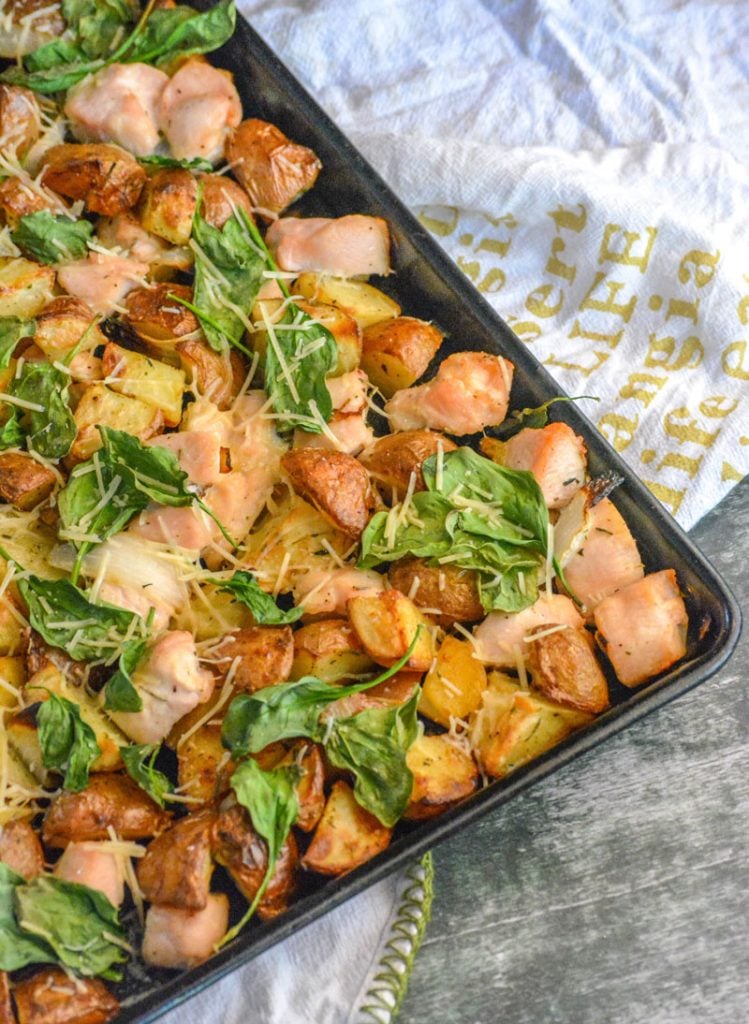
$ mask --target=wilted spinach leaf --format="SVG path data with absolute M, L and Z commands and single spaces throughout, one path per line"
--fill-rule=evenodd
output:
M 585 399 L 599 401 L 596 396 L 577 396 L 573 397 L 557 396 L 537 407 L 512 411 L 501 426 L 492 430 L 491 436 L 501 440 L 507 440 L 525 428 L 541 429 L 548 424 L 548 411 L 551 406 L 559 402 L 575 402 Z
M 13 971 L 30 964 L 56 963 L 55 953 L 43 940 L 35 935 L 24 932 L 16 920 L 15 907 L 15 891 L 26 884 L 25 879 L 11 870 L 6 864 L 0 862 L 0 971 Z
M 56 215 L 44 210 L 21 217 L 18 225 L 11 233 L 12 241 L 30 258 L 44 264 L 54 264 L 64 260 L 75 260 L 84 257 L 88 251 L 87 242 L 93 234 L 93 225 L 84 219 L 75 220 L 63 215 Z
M 146 744 L 140 745 L 133 744 L 119 748 L 127 773 L 159 806 L 164 807 L 166 795 L 173 793 L 173 787 L 171 782 L 165 774 L 155 768 L 155 762 L 160 750 L 160 744 Z
M 63 788 L 77 793 L 88 785 L 90 767 L 101 753 L 93 729 L 82 719 L 79 705 L 49 692 L 48 699 L 41 703 L 37 712 L 37 722 L 39 741 L 44 767 L 64 773 Z
M 160 168 L 179 168 L 205 172 L 209 173 L 213 171 L 213 166 L 211 162 L 203 158 L 198 157 L 187 159 L 179 159 L 174 157 L 155 154 L 154 155 L 142 156 L 137 157 L 139 163 L 149 166 Z
M 33 337 L 36 329 L 36 324 L 34 320 L 26 320 L 15 317 L 0 317 L 0 369 L 8 369 L 15 349 L 22 338 Z
M 132 680 L 132 673 L 144 656 L 147 648 L 147 641 L 130 641 L 124 648 L 119 659 L 118 669 L 107 682 L 104 692 L 105 696 L 104 706 L 106 711 L 139 712 L 143 707 L 143 702 Z
M 217 588 L 230 593 L 250 610 L 256 623 L 260 625 L 281 625 L 290 624 L 298 620 L 304 612 L 303 607 L 298 606 L 285 611 L 279 607 L 271 595 L 263 591 L 256 579 L 251 573 L 243 570 L 237 570 L 229 580 L 219 580 L 215 581 Z
M 69 403 L 69 393 L 70 377 L 48 362 L 26 361 L 21 368 L 20 374 L 14 378 L 8 390 L 9 394 L 29 404 L 28 408 L 24 407 L 21 415 L 21 426 L 24 430 L 27 447 L 48 459 L 56 460 L 64 457 L 69 453 L 77 433 L 77 428 Z

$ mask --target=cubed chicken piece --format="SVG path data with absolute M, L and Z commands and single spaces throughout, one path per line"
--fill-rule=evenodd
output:
M 549 596 L 542 596 L 531 606 L 517 613 L 491 612 L 476 629 L 474 634 L 477 657 L 482 661 L 500 667 L 514 668 L 520 658 L 525 659 L 527 645 L 523 642 L 525 637 L 538 627 L 564 624 L 573 628 L 581 628 L 585 624 L 572 601 L 564 595 L 553 594 Z
M 128 776 L 109 773 L 99 773 L 91 776 L 87 788 L 80 792 L 63 791 L 54 799 L 45 815 L 41 836 L 46 846 L 63 849 L 71 842 L 108 840 L 110 826 L 124 840 L 148 838 L 162 831 L 170 822 L 170 815 L 164 811 Z
M 354 568 L 342 568 L 329 571 L 321 570 L 311 570 L 299 578 L 294 584 L 295 603 L 304 605 L 305 617 L 324 615 L 332 615 L 347 616 L 348 600 L 357 595 L 382 591 L 387 588 L 387 582 L 385 578 L 373 570 L 362 570 Z
M 552 423 L 540 429 L 524 428 L 505 444 L 502 463 L 510 469 L 530 471 L 539 485 L 549 509 L 559 509 L 568 504 L 574 495 L 584 485 L 586 473 L 586 448 L 583 440 L 565 423 Z
M 156 120 L 157 104 L 169 80 L 166 74 L 154 67 L 141 63 L 110 65 L 83 79 L 69 90 L 64 109 L 74 135 L 80 142 L 114 142 L 137 156 L 152 155 L 159 143 L 159 132 Z
M 228 929 L 229 903 L 225 894 L 210 894 L 203 909 L 194 911 L 168 906 L 152 905 L 147 912 L 142 950 L 144 961 L 151 966 L 176 969 L 186 969 L 200 964 L 212 955 L 216 946 Z
M 384 408 L 392 431 L 428 429 L 442 430 L 454 435 L 465 435 L 479 432 L 487 427 L 500 425 L 506 416 L 514 367 L 512 363 L 502 357 L 480 352 L 464 352 L 451 355 L 441 364 L 435 378 L 422 385 L 398 391 Z
M 555 552 L 564 571 L 566 583 L 587 614 L 592 613 L 598 603 L 621 588 L 642 578 L 644 574 L 642 562 L 636 543 L 624 519 L 610 500 L 606 497 L 595 503 L 591 490 L 587 487 L 574 497 L 568 506 L 562 511 L 555 527 Z
M 201 487 L 207 487 L 219 482 L 223 472 L 227 471 L 222 452 L 228 452 L 222 432 L 214 430 L 187 430 L 161 435 L 149 442 L 155 446 L 166 448 L 176 455 L 182 470 L 187 473 L 190 482 Z
M 333 435 L 334 440 L 326 434 L 313 434 L 297 429 L 294 434 L 294 447 L 317 447 L 336 450 L 355 456 L 374 441 L 374 432 L 367 422 L 369 406 L 367 397 L 368 381 L 366 374 L 360 370 L 355 370 L 326 380 L 326 385 L 330 393 L 334 412 L 328 423 L 329 432 Z
M 113 312 L 131 289 L 142 285 L 149 268 L 148 264 L 131 258 L 99 253 L 91 253 L 84 259 L 70 262 L 59 268 L 57 277 L 58 283 L 67 293 L 85 302 L 93 311 L 102 315 L 107 315 Z
M 120 1003 L 109 991 L 104 983 L 96 978 L 72 977 L 59 967 L 47 968 L 16 984 L 13 993 L 16 1005 L 18 1024 L 105 1024 L 119 1014 Z
M 322 165 L 312 150 L 292 142 L 273 124 L 257 119 L 246 119 L 232 132 L 226 144 L 226 156 L 235 175 L 247 191 L 255 207 L 270 214 L 280 213 L 313 185 Z
M 30 824 L 24 820 L 13 820 L 0 827 L 0 861 L 27 880 L 31 880 L 42 872 L 44 865 L 44 855 L 38 836 Z
M 64 881 L 77 883 L 99 891 L 116 907 L 120 906 L 124 898 L 124 883 L 122 867 L 118 856 L 108 848 L 106 843 L 86 842 L 70 842 L 55 866 L 54 875 Z
M 686 608 L 680 592 L 674 570 L 666 569 L 649 575 L 619 590 L 602 601 L 595 607 L 594 618 L 599 637 L 619 679 L 625 686 L 634 687 L 665 671 L 685 656 L 688 620 Z
M 123 731 L 137 743 L 157 743 L 166 737 L 174 724 L 197 706 L 210 698 L 215 684 L 214 676 L 199 663 L 193 635 L 186 631 L 172 631 L 162 634 L 143 661 L 133 673 L 133 683 L 143 702 L 143 710 L 136 712 L 112 712 L 111 716 Z
M 185 62 L 166 85 L 158 101 L 157 114 L 159 126 L 164 133 L 174 156 L 179 159 L 203 158 L 215 163 L 223 158 L 225 141 L 230 130 L 240 124 L 242 113 L 241 102 L 230 73 L 214 67 L 201 59 L 194 58 Z
M 390 240 L 387 222 L 381 218 L 358 214 L 351 214 L 336 218 L 282 218 L 275 221 L 267 232 L 266 240 L 278 264 L 283 270 L 299 272 L 312 271 L 345 278 L 375 274 L 384 275 L 390 272 Z

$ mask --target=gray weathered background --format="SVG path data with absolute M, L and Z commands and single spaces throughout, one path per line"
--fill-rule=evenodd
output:
M 745 1024 L 749 1017 L 749 639 L 745 634 L 734 657 L 720 673 L 675 702 L 645 718 L 434 851 L 436 890 L 432 916 L 398 1024 Z M 691 535 L 728 581 L 744 610 L 749 606 L 749 478 L 700 523 Z

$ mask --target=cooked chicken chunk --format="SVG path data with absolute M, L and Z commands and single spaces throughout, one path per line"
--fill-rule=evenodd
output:
M 229 902 L 225 894 L 210 894 L 204 909 L 192 911 L 170 906 L 152 905 L 147 912 L 142 950 L 144 960 L 152 966 L 176 969 L 186 969 L 197 965 L 210 957 L 228 928 Z
M 390 246 L 389 229 L 386 221 L 381 218 L 357 214 L 335 218 L 283 218 L 274 222 L 267 233 L 266 240 L 279 266 L 284 270 L 297 272 L 312 271 L 348 278 L 360 275 L 387 274 L 390 270 L 389 250 Z
M 240 123 L 242 111 L 240 98 L 229 73 L 214 67 L 202 60 L 193 58 L 183 64 L 165 87 L 159 99 L 157 110 L 158 124 L 165 135 L 174 156 L 183 159 L 202 157 L 216 163 L 223 157 L 225 141 L 229 131 Z
M 121 865 L 117 856 L 104 844 L 89 842 L 70 842 L 53 869 L 55 876 L 65 881 L 74 882 L 102 892 L 114 906 L 119 907 L 124 899 L 124 883 Z
M 549 596 L 542 596 L 531 606 L 517 613 L 491 612 L 474 632 L 477 656 L 483 661 L 501 667 L 515 667 L 519 655 L 524 658 L 527 653 L 524 638 L 537 627 L 564 624 L 574 628 L 581 628 L 584 624 L 571 599 L 562 595 L 553 594 Z

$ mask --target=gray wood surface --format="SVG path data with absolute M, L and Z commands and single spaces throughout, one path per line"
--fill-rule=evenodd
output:
M 436 879 L 433 913 L 398 1024 L 670 1024 L 744 1024 L 749 1018 L 749 639 L 745 632 L 735 656 L 720 673 L 680 699 L 639 722 L 434 851 Z M 745 611 L 749 606 L 749 478 L 694 529 L 693 538 L 724 575 Z

